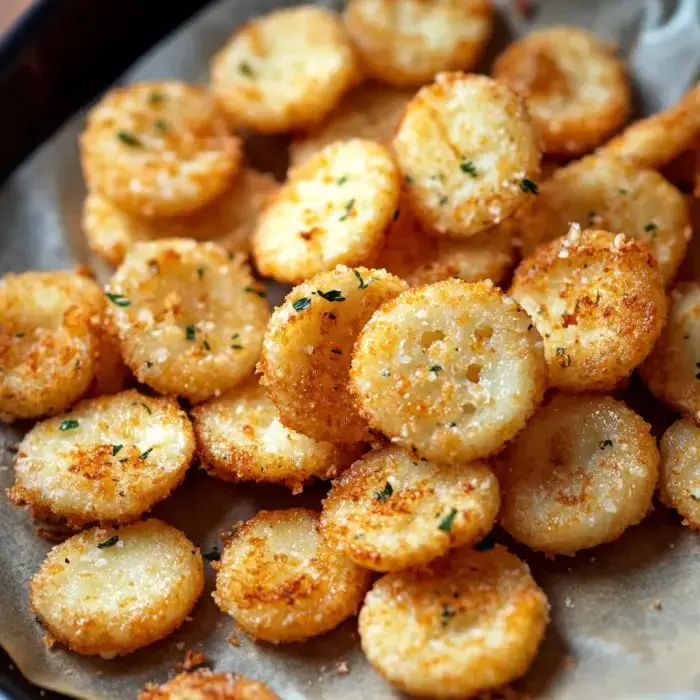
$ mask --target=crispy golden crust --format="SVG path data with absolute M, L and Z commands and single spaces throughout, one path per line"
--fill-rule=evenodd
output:
M 362 647 L 370 662 L 392 685 L 414 695 L 437 697 L 465 697 L 501 686 L 523 675 L 534 659 L 549 619 L 549 606 L 545 595 L 532 578 L 526 565 L 500 545 L 491 550 L 480 552 L 462 548 L 424 568 L 388 574 L 379 580 L 368 594 L 359 617 L 359 629 Z
M 323 505 L 321 532 L 334 549 L 362 566 L 379 571 L 394 571 L 425 564 L 453 548 L 478 542 L 492 529 L 500 504 L 498 481 L 484 463 L 477 462 L 459 465 L 436 465 L 418 458 L 402 448 L 389 447 L 366 454 L 335 481 Z
M 95 528 L 77 534 L 52 549 L 30 583 L 30 600 L 32 609 L 41 623 L 55 639 L 81 654 L 102 656 L 108 658 L 129 653 L 163 638 L 180 626 L 190 612 L 203 589 L 203 562 L 198 549 L 179 531 L 154 518 L 123 527 L 118 530 Z
M 465 462 L 492 454 L 519 431 L 542 399 L 546 382 L 546 368 L 541 339 L 523 310 L 488 281 L 470 284 L 455 280 L 448 280 L 407 291 L 381 307 L 366 324 L 356 342 L 351 369 L 351 385 L 362 413 L 373 427 L 385 433 L 392 441 L 439 463 Z
M 523 103 L 509 88 L 487 77 L 460 73 L 442 73 L 437 76 L 435 82 L 419 91 L 407 108 L 392 145 L 404 177 L 406 195 L 412 210 L 427 229 L 451 236 L 470 236 L 485 230 L 511 216 L 536 190 L 541 157 L 535 133 Z
M 582 155 L 598 145 L 623 124 L 632 109 L 628 78 L 622 62 L 611 47 L 602 43 L 592 34 L 580 28 L 571 26 L 558 26 L 532 32 L 508 46 L 495 62 L 492 71 L 493 77 L 504 82 L 526 99 L 529 113 L 540 134 L 543 152 L 560 155 Z
M 289 428 L 318 440 L 342 443 L 354 443 L 373 438 L 366 422 L 359 414 L 348 388 L 348 374 L 354 343 L 361 329 L 379 306 L 406 289 L 404 282 L 382 270 L 338 266 L 335 270 L 317 276 L 292 290 L 282 305 L 276 308 L 266 330 L 259 370 L 268 395 L 278 408 L 281 422 Z
M 85 178 L 91 190 L 99 191 L 121 208 L 135 215 L 148 216 L 170 216 L 190 213 L 213 200 L 226 189 L 239 168 L 242 160 L 242 147 L 240 139 L 229 134 L 223 120 L 205 88 L 174 81 L 135 84 L 110 91 L 88 114 L 87 125 L 80 139 L 82 165 Z
M 417 0 L 350 0 L 345 10 L 344 21 L 361 57 L 364 70 L 376 79 L 398 86 L 419 86 L 432 80 L 438 72 L 451 70 L 469 70 L 475 64 L 492 33 L 493 7 L 491 0 L 432 0 L 428 3 Z
M 659 454 L 648 424 L 625 405 L 608 397 L 584 396 L 568 396 L 560 394 L 539 411 L 500 457 L 497 472 L 502 490 L 501 525 L 517 540 L 534 549 L 551 554 L 573 554 L 579 550 L 616 540 L 627 528 L 640 522 L 650 509 L 658 474 Z
M 645 246 L 620 234 L 596 230 L 582 230 L 574 224 L 570 233 L 539 248 L 522 262 L 515 273 L 510 293 L 527 311 L 543 338 L 549 371 L 550 385 L 572 392 L 609 390 L 633 371 L 650 352 L 666 321 L 666 300 L 663 283 L 656 261 Z
M 213 59 L 211 65 L 211 81 L 213 93 L 233 124 L 268 133 L 273 133 L 303 129 L 319 122 L 337 105 L 342 97 L 360 78 L 359 65 L 347 33 L 338 16 L 321 7 L 309 5 L 276 10 L 249 22 L 237 31 Z
M 230 673 L 214 673 L 208 670 L 181 673 L 167 682 L 159 686 L 148 685 L 138 696 L 138 700 L 279 700 L 279 697 L 264 684 L 241 675 Z
M 222 610 L 234 617 L 238 625 L 254 637 L 273 643 L 297 642 L 327 632 L 355 613 L 370 583 L 370 573 L 334 551 L 318 533 L 318 514 L 302 508 L 281 511 L 261 511 L 237 530 L 225 547 L 217 572 L 214 600 Z

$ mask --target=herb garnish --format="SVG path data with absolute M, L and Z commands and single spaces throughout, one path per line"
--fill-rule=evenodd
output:
M 205 339 L 202 343 L 203 346 L 206 351 L 210 351 L 211 349 L 211 348 L 207 340 Z
M 439 365 L 436 364 L 431 366 L 430 369 L 431 372 L 437 373 L 443 370 L 443 367 Z
M 79 425 L 79 421 L 72 419 L 67 419 L 62 422 L 59 427 L 59 431 L 66 431 L 77 428 Z
M 472 161 L 465 161 L 460 164 L 460 168 L 463 172 L 467 173 L 473 177 L 477 177 L 477 170 L 475 166 Z
M 353 210 L 355 203 L 355 198 L 353 198 L 347 202 L 345 206 L 345 210 L 343 214 L 339 217 L 339 221 L 343 222 L 349 217 Z
M 144 460 L 147 458 L 154 448 L 155 447 L 151 447 L 139 455 L 139 459 Z
M 336 180 L 336 185 L 341 186 L 347 182 L 348 180 L 348 175 L 344 175 L 342 176 Z
M 450 619 L 456 615 L 456 611 L 448 604 L 443 604 L 441 611 L 441 625 L 445 628 L 448 624 Z
M 140 402 L 141 406 L 147 411 L 149 415 L 152 415 L 152 411 L 150 407 L 146 404 L 142 402 Z
M 116 456 L 123 447 L 123 445 L 121 444 L 114 444 L 112 448 L 112 456 Z
M 384 487 L 381 491 L 375 491 L 375 499 L 381 501 L 388 499 L 393 493 L 393 489 L 392 485 L 387 481 Z
M 193 324 L 189 324 L 186 328 L 186 337 L 188 341 L 193 341 L 195 340 L 196 330 L 194 325 Z
M 98 549 L 102 549 L 110 547 L 116 545 L 119 540 L 119 535 L 115 535 L 102 542 L 97 545 Z
M 154 122 L 154 128 L 158 131 L 162 133 L 168 130 L 168 127 L 166 121 L 162 119 L 159 119 Z
M 521 181 L 520 186 L 521 190 L 526 193 L 530 193 L 534 195 L 538 195 L 538 185 L 529 179 L 526 178 Z
M 452 528 L 453 522 L 458 511 L 454 508 L 452 508 L 449 514 L 442 518 L 438 526 L 438 529 L 445 532 L 450 532 Z
M 149 95 L 148 100 L 151 105 L 157 105 L 161 104 L 164 100 L 164 95 L 157 91 L 152 91 Z
M 106 296 L 110 301 L 118 306 L 123 307 L 128 307 L 131 303 L 127 298 L 120 294 L 114 293 L 106 292 Z
M 448 201 L 448 199 L 449 199 L 447 195 L 443 195 L 440 197 L 439 204 L 440 206 L 444 206 Z
M 405 176 L 404 177 L 404 182 L 407 184 L 413 184 L 414 181 L 412 177 L 407 175 Z
M 206 268 L 200 267 L 198 268 L 197 269 L 197 274 L 199 279 L 202 280 L 204 275 L 205 269 Z
M 339 348 L 332 348 L 331 351 L 334 354 L 338 355 L 342 355 L 342 350 Z
M 571 357 L 566 351 L 564 347 L 556 347 L 556 355 L 564 359 L 563 367 L 569 367 L 571 364 Z
M 362 277 L 360 273 L 355 269 L 353 269 L 353 272 L 358 281 L 358 288 L 362 290 L 367 288 L 371 282 L 371 280 L 365 282 Z
M 294 310 L 297 312 L 301 312 L 309 306 L 311 302 L 310 298 L 306 297 L 302 297 L 302 298 L 295 300 L 292 305 Z
M 239 64 L 239 71 L 244 75 L 251 78 L 255 76 L 253 69 L 247 61 L 241 61 Z
M 646 232 L 652 232 L 657 230 L 658 228 L 656 224 L 652 223 L 647 223 L 649 224 L 645 225 L 644 230 Z
M 267 291 L 258 289 L 250 285 L 249 285 L 244 288 L 244 292 L 256 294 L 258 296 L 263 299 L 267 298 Z
M 119 141 L 126 145 L 133 147 L 139 147 L 143 145 L 139 138 L 135 136 L 131 131 L 122 130 L 117 133 L 117 137 Z
M 319 296 L 325 300 L 331 302 L 341 302 L 347 300 L 343 295 L 342 291 L 338 290 L 330 290 L 326 292 L 320 291 L 322 290 L 317 290 Z

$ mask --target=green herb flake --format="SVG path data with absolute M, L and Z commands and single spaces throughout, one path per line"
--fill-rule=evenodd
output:
M 566 351 L 564 347 L 557 347 L 556 352 L 557 356 L 563 359 L 564 361 L 563 367 L 569 367 L 571 364 L 571 357 Z
M 152 411 L 150 407 L 146 404 L 142 402 L 140 402 L 141 406 L 146 410 L 149 415 L 152 415 Z
M 123 447 L 123 445 L 121 444 L 116 444 L 112 446 L 112 456 L 116 456 L 120 451 Z
M 344 175 L 342 176 L 336 180 L 336 185 L 341 186 L 347 182 L 349 178 L 349 176 L 348 175 Z
M 162 119 L 159 119 L 154 122 L 154 129 L 162 133 L 166 132 L 168 130 L 168 126 L 166 121 Z
M 537 196 L 538 192 L 538 185 L 530 179 L 524 178 L 520 184 L 520 188 L 523 192 L 532 194 Z
M 439 365 L 436 364 L 431 366 L 430 369 L 431 372 L 438 373 L 442 371 L 443 371 L 443 367 Z
M 451 618 L 455 617 L 456 611 L 451 606 L 447 604 L 443 604 L 442 607 L 440 616 L 441 620 L 441 626 L 447 627 Z
M 311 301 L 309 297 L 303 297 L 296 300 L 292 303 L 293 308 L 295 312 L 300 312 L 306 309 L 310 305 Z
M 161 104 L 164 102 L 165 98 L 163 94 L 157 91 L 150 91 L 148 98 L 149 104 L 156 106 Z
M 119 535 L 115 535 L 102 542 L 97 545 L 98 549 L 103 549 L 111 547 L 117 544 L 119 540 Z
M 355 198 L 353 198 L 346 203 L 344 213 L 339 217 L 339 221 L 342 222 L 348 219 L 354 208 L 355 204 Z
M 141 147 L 142 143 L 139 138 L 129 131 L 121 130 L 117 133 L 117 137 L 120 142 L 131 147 Z
M 197 269 L 197 274 L 199 279 L 202 280 L 204 276 L 205 270 L 205 268 L 204 267 L 200 267 L 198 268 Z
M 153 363 L 151 361 L 147 360 L 146 360 L 144 364 L 146 368 L 149 368 L 153 367 Z
M 66 431 L 77 428 L 79 425 L 79 421 L 72 419 L 67 419 L 62 422 L 59 427 L 59 431 Z
M 210 351 L 211 349 L 210 345 L 207 340 L 204 340 L 202 343 L 203 347 L 206 351 Z
M 109 300 L 116 305 L 122 307 L 126 307 L 130 306 L 131 302 L 127 298 L 120 294 L 114 293 L 106 292 L 106 295 Z
M 364 281 L 361 275 L 358 270 L 354 269 L 353 272 L 355 276 L 358 281 L 358 288 L 362 290 L 367 288 L 371 283 L 372 280 Z
M 239 72 L 247 77 L 251 78 L 255 77 L 255 73 L 253 69 L 250 64 L 246 61 L 241 61 L 238 66 Z
M 343 295 L 342 291 L 338 290 L 330 290 L 326 292 L 320 291 L 322 290 L 317 290 L 319 296 L 325 300 L 331 302 L 341 302 L 347 300 Z
M 393 493 L 393 489 L 392 485 L 387 481 L 384 487 L 381 491 L 375 491 L 375 499 L 379 501 L 384 501 L 388 499 Z
M 404 181 L 405 183 L 410 185 L 414 183 L 414 181 L 412 177 L 407 175 L 405 176 L 404 177 Z
M 264 299 L 267 298 L 267 292 L 265 291 L 250 285 L 249 285 L 244 288 L 245 292 L 254 294 Z
M 618 188 L 618 193 L 624 195 L 628 194 L 630 192 L 626 189 L 622 188 Z
M 607 439 L 602 441 L 599 443 L 599 447 L 602 451 L 603 450 L 607 447 L 612 447 L 613 445 L 613 441 L 609 439 Z
M 463 172 L 467 173 L 473 177 L 476 177 L 478 173 L 476 167 L 472 161 L 465 161 L 460 164 L 460 168 Z
M 652 223 L 647 223 L 649 224 L 645 225 L 644 230 L 646 232 L 654 232 L 658 230 L 658 226 L 656 224 Z
M 235 350 L 242 350 L 243 348 L 243 346 L 239 344 L 232 344 L 230 347 Z
M 439 204 L 440 206 L 444 206 L 448 201 L 449 199 L 447 195 L 443 195 L 440 197 Z
M 448 514 L 443 518 L 441 520 L 438 526 L 438 529 L 444 532 L 450 532 L 452 528 L 454 520 L 457 514 L 457 510 L 453 507 Z
M 193 341 L 195 340 L 196 330 L 194 324 L 190 324 L 186 326 L 186 337 L 188 341 Z
M 148 457 L 154 448 L 155 447 L 151 447 L 139 455 L 139 459 L 144 460 Z

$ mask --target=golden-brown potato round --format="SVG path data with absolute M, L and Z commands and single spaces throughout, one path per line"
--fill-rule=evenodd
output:
M 112 331 L 119 341 L 124 360 L 140 381 L 163 393 L 184 396 L 196 403 L 218 395 L 238 384 L 249 375 L 258 359 L 269 311 L 263 292 L 256 286 L 250 270 L 241 258 L 228 254 L 224 248 L 214 243 L 200 243 L 187 239 L 165 239 L 160 241 L 136 244 L 107 285 L 108 317 Z
M 572 26 L 555 26 L 532 32 L 507 47 L 494 63 L 492 75 L 526 98 L 528 110 L 541 138 L 543 153 L 574 156 L 585 153 L 598 145 L 623 124 L 631 109 L 630 89 L 623 63 L 610 46 L 604 44 L 588 31 Z
M 398 86 L 419 86 L 432 80 L 438 72 L 451 70 L 469 70 L 474 66 L 491 35 L 493 20 L 493 3 L 489 0 L 433 0 L 426 2 L 419 0 L 349 0 L 344 15 L 345 24 L 359 52 L 365 71 L 377 79 Z
M 285 484 L 294 494 L 302 491 L 304 483 L 314 477 L 329 479 L 349 466 L 361 451 L 353 448 L 345 449 L 327 442 L 320 442 L 287 428 L 280 422 L 278 410 L 256 378 L 252 378 L 220 398 L 212 399 L 194 409 L 192 415 L 199 452 L 204 468 L 211 474 L 227 481 L 253 481 Z
M 470 284 L 455 280 L 447 280 L 405 292 L 377 310 L 359 335 L 352 360 L 351 381 L 362 413 L 373 427 L 380 430 L 398 444 L 439 463 L 466 462 L 492 454 L 520 430 L 542 399 L 546 382 L 546 366 L 541 339 L 524 310 L 488 281 Z
M 582 230 L 573 224 L 570 233 L 543 246 L 521 262 L 515 273 L 510 293 L 529 313 L 543 338 L 549 371 L 549 384 L 571 392 L 611 390 L 621 380 L 629 376 L 650 352 L 666 320 L 666 300 L 663 283 L 656 261 L 646 247 L 622 235 L 596 230 Z
M 191 672 L 183 672 L 160 686 L 149 685 L 138 695 L 138 700 L 279 700 L 279 697 L 264 684 L 241 675 L 230 673 L 214 673 L 208 669 Z
M 591 156 L 560 169 L 546 182 L 541 185 L 538 197 L 533 198 L 529 206 L 520 214 L 523 255 L 529 255 L 539 246 L 567 233 L 572 222 L 584 227 L 595 227 L 615 233 L 622 233 L 647 245 L 657 260 L 661 274 L 667 284 L 673 280 L 685 254 L 691 234 L 688 206 L 684 196 L 656 171 L 628 165 L 617 159 Z
M 342 97 L 359 79 L 359 65 L 347 33 L 339 17 L 320 6 L 303 5 L 298 7 L 280 9 L 250 21 L 237 31 L 213 59 L 211 67 L 212 91 L 233 123 L 267 133 L 283 132 L 306 128 L 322 120 L 338 103 Z
M 503 221 L 536 192 L 541 158 L 536 136 L 523 103 L 509 88 L 485 76 L 444 73 L 438 75 L 434 83 L 420 90 L 408 106 L 392 144 L 404 177 L 406 195 L 413 211 L 428 229 L 446 235 L 471 236 Z
M 389 447 L 366 454 L 335 481 L 323 505 L 321 532 L 335 550 L 362 566 L 379 571 L 392 571 L 425 564 L 453 548 L 478 542 L 492 529 L 500 504 L 498 484 L 495 476 L 484 463 L 437 465 L 420 459 L 402 448 Z
M 579 550 L 616 540 L 627 528 L 640 522 L 650 509 L 658 473 L 659 453 L 647 423 L 624 404 L 609 397 L 587 396 L 570 396 L 559 394 L 539 410 L 499 459 L 498 475 L 502 490 L 501 525 L 517 540 L 536 550 L 552 554 L 572 554 Z
M 425 567 L 387 574 L 376 583 L 368 594 L 359 616 L 359 631 L 363 650 L 374 667 L 393 685 L 413 695 L 436 697 L 469 697 L 508 683 L 524 674 L 535 657 L 549 619 L 547 598 L 532 578 L 526 565 L 500 545 L 488 551 L 479 552 L 461 548 Z
M 276 308 L 266 330 L 259 370 L 263 373 L 262 383 L 278 409 L 281 422 L 289 428 L 320 441 L 339 443 L 354 443 L 373 438 L 366 422 L 359 414 L 348 388 L 348 375 L 354 343 L 360 331 L 374 311 L 381 305 L 407 288 L 404 282 L 382 270 L 338 266 L 335 270 L 317 276 L 293 289 L 282 305 Z
M 112 90 L 88 113 L 87 126 L 80 139 L 83 172 L 90 189 L 101 193 L 121 208 L 133 214 L 145 216 L 170 216 L 190 213 L 210 202 L 225 190 L 240 167 L 242 156 L 242 146 L 239 138 L 228 133 L 226 125 L 205 88 L 175 81 L 136 84 Z
M 369 585 L 369 573 L 333 550 L 318 533 L 318 514 L 302 507 L 281 511 L 261 511 L 237 530 L 227 543 L 217 568 L 216 589 L 213 597 L 219 607 L 234 618 L 239 626 L 255 638 L 274 643 L 296 642 L 327 632 L 355 613 Z
M 126 522 L 134 520 L 168 495 L 183 479 L 194 454 L 195 442 L 190 421 L 173 398 L 151 398 L 132 390 L 109 396 L 82 401 L 68 413 L 39 422 L 21 441 L 14 465 L 15 485 L 7 492 L 13 502 L 27 505 L 36 519 L 65 520 L 69 526 L 77 528 L 93 522 Z
M 399 172 L 388 150 L 376 142 L 355 139 L 349 141 L 333 143 L 290 173 L 290 179 L 260 216 L 253 238 L 253 252 L 256 266 L 261 274 L 283 282 L 297 284 L 316 274 L 330 270 L 339 264 L 352 266 L 362 264 L 381 246 L 385 231 L 397 209 L 400 190 Z
M 104 196 L 96 192 L 88 193 L 83 209 L 82 225 L 91 250 L 108 262 L 116 266 L 122 263 L 125 256 L 137 242 L 176 237 L 218 242 L 231 252 L 249 253 L 250 239 L 259 213 L 279 187 L 273 178 L 245 167 L 225 192 L 196 212 L 185 216 L 149 218 L 134 215 L 120 209 Z
M 7 422 L 20 418 L 34 418 L 59 412 L 66 409 L 86 392 L 97 370 L 102 332 L 100 327 L 104 306 L 104 297 L 98 285 L 90 278 L 66 271 L 56 272 L 29 272 L 5 275 L 0 282 L 0 420 Z
M 394 89 L 390 87 L 373 83 L 363 83 L 346 95 L 338 106 L 323 123 L 309 133 L 295 139 L 290 146 L 290 160 L 292 166 L 298 166 L 332 142 L 360 138 L 369 139 L 386 145 L 391 141 L 404 111 L 414 93 L 407 90 Z
M 199 551 L 182 532 L 156 519 L 151 519 L 122 527 L 118 530 L 95 528 L 77 534 L 52 549 L 30 583 L 30 598 L 32 610 L 53 638 L 79 653 L 110 658 L 128 653 L 164 638 L 183 623 L 203 590 L 203 562 Z
M 661 333 L 653 350 L 640 369 L 640 375 L 651 392 L 669 408 L 680 411 L 700 425 L 700 283 L 682 283 L 671 293 L 667 324 Z

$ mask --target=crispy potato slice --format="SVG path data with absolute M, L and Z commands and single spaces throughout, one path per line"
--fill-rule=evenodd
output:
M 212 201 L 226 189 L 242 162 L 242 145 L 239 138 L 228 133 L 224 122 L 205 88 L 176 81 L 137 84 L 112 90 L 88 113 L 87 126 L 80 139 L 82 165 L 85 178 L 91 190 L 98 191 L 126 211 L 140 216 L 167 216 L 188 214 Z
M 118 530 L 95 528 L 77 534 L 52 549 L 30 583 L 31 607 L 41 623 L 55 639 L 81 654 L 111 658 L 129 653 L 164 638 L 181 625 L 192 609 L 203 589 L 203 562 L 199 551 L 182 532 L 156 519 L 150 519 L 122 527 Z
M 262 383 L 278 409 L 281 422 L 289 428 L 317 440 L 338 443 L 354 443 L 373 438 L 366 422 L 359 414 L 348 388 L 348 375 L 354 343 L 361 329 L 379 306 L 407 288 L 406 283 L 383 270 L 338 266 L 335 270 L 317 276 L 293 289 L 282 305 L 276 308 L 266 330 L 259 370 L 262 374 Z
M 177 237 L 217 242 L 232 252 L 249 253 L 250 241 L 257 217 L 279 186 L 271 176 L 260 173 L 245 167 L 225 192 L 196 212 L 185 216 L 149 218 L 136 216 L 121 210 L 101 194 L 96 192 L 88 193 L 83 208 L 82 226 L 91 250 L 109 263 L 116 266 L 122 263 L 125 256 L 138 242 Z
M 359 65 L 347 33 L 339 17 L 320 6 L 303 5 L 298 7 L 280 9 L 250 21 L 236 32 L 229 41 L 213 58 L 211 66 L 211 81 L 213 93 L 233 123 L 266 133 L 274 133 L 303 129 L 321 121 L 339 102 L 342 97 L 360 78 Z
M 355 139 L 332 144 L 291 172 L 290 179 L 260 216 L 253 239 L 253 252 L 256 266 L 262 275 L 270 276 L 279 281 L 297 284 L 318 273 L 331 270 L 338 264 L 361 265 L 381 246 L 385 230 L 397 210 L 400 188 L 400 176 L 388 149 L 375 142 Z
M 574 223 L 569 234 L 544 245 L 523 261 L 516 270 L 510 293 L 528 312 L 544 340 L 550 385 L 572 392 L 609 390 L 632 373 L 650 352 L 666 320 L 666 301 L 663 282 L 655 259 L 646 247 L 623 235 L 597 230 L 583 230 Z
M 333 550 L 318 532 L 318 514 L 302 507 L 281 511 L 261 511 L 239 529 L 227 543 L 217 568 L 215 601 L 222 610 L 234 617 L 239 626 L 255 638 L 274 643 L 297 642 L 327 632 L 356 612 L 370 583 L 369 573 Z
M 275 404 L 269 399 L 265 390 L 254 377 L 220 398 L 212 399 L 194 409 L 192 413 L 195 433 L 203 466 L 211 474 L 227 481 L 254 481 L 284 484 L 296 494 L 302 491 L 304 483 L 314 477 L 329 479 L 348 467 L 362 450 L 353 447 L 343 448 L 327 442 L 320 442 L 287 428 L 281 422 Z
M 603 43 L 592 33 L 574 26 L 555 26 L 531 32 L 518 41 L 511 43 L 496 60 L 492 69 L 493 77 L 503 82 L 526 98 L 528 110 L 541 138 L 543 152 L 558 155 L 576 156 L 590 151 L 622 126 L 631 111 L 631 100 L 629 84 L 624 66 L 613 48 Z
M 418 458 L 402 448 L 389 447 L 366 454 L 335 481 L 323 505 L 321 531 L 334 549 L 362 566 L 379 571 L 392 571 L 425 564 L 453 548 L 478 542 L 492 529 L 500 504 L 498 481 L 484 463 L 476 462 L 460 465 L 436 465 Z
M 208 669 L 191 672 L 183 672 L 160 686 L 149 685 L 138 695 L 138 700 L 279 700 L 279 696 L 274 693 L 264 684 L 241 675 L 230 673 L 214 673 Z
M 106 293 L 111 302 L 108 307 L 108 322 L 119 342 L 124 359 L 139 380 L 162 393 L 179 395 L 198 403 L 232 388 L 248 376 L 258 360 L 269 309 L 264 297 L 265 293 L 256 286 L 250 270 L 240 257 L 229 254 L 219 245 L 184 239 L 165 239 L 161 241 L 137 244 L 110 280 Z
M 550 180 L 540 185 L 539 196 L 532 199 L 529 206 L 519 214 L 524 255 L 529 255 L 539 246 L 567 233 L 572 221 L 584 227 L 595 227 L 615 233 L 622 233 L 647 245 L 656 258 L 666 285 L 672 281 L 682 261 L 692 234 L 687 203 L 683 195 L 656 171 L 628 165 L 618 159 L 591 156 L 559 169 Z
M 68 413 L 39 422 L 21 441 L 14 466 L 16 483 L 7 493 L 16 505 L 26 504 L 36 519 L 66 520 L 69 526 L 78 528 L 94 522 L 108 523 L 132 521 L 161 501 L 182 481 L 193 457 L 195 446 L 194 435 L 189 420 L 173 398 L 151 398 L 132 390 L 113 395 L 82 401 Z
M 537 412 L 525 428 L 500 457 L 497 471 L 502 490 L 501 525 L 517 540 L 536 550 L 552 554 L 567 554 L 616 540 L 627 528 L 640 522 L 650 509 L 658 473 L 659 453 L 649 425 L 631 409 L 609 397 L 585 396 L 570 396 L 559 394 Z
M 471 69 L 477 61 L 492 32 L 493 18 L 493 3 L 489 0 L 433 0 L 426 2 L 419 0 L 348 0 L 343 19 L 359 52 L 365 71 L 376 79 L 398 86 L 419 86 L 432 80 L 436 74 L 442 71 Z
M 681 412 L 700 425 L 700 350 L 700 283 L 682 283 L 671 293 L 667 325 L 663 330 L 652 352 L 639 369 L 641 377 L 651 392 L 668 407 Z
M 403 293 L 377 310 L 360 333 L 355 346 L 350 376 L 361 412 L 373 427 L 383 432 L 394 442 L 439 463 L 466 462 L 492 454 L 519 431 L 542 399 L 546 383 L 546 368 L 542 341 L 526 313 L 489 281 L 470 284 L 455 280 L 447 280 Z
M 390 143 L 405 109 L 414 93 L 407 90 L 394 89 L 387 86 L 371 83 L 363 83 L 345 96 L 338 107 L 331 113 L 325 121 L 312 131 L 293 140 L 290 146 L 290 160 L 292 166 L 298 166 L 333 142 L 361 138 L 368 139 L 385 144 Z
M 0 420 L 7 422 L 20 418 L 32 418 L 54 414 L 66 409 L 86 392 L 97 371 L 102 332 L 100 327 L 104 306 L 104 297 L 98 285 L 89 277 L 65 271 L 9 273 L 0 280 Z
M 436 697 L 469 697 L 505 684 L 523 675 L 534 659 L 549 619 L 549 605 L 545 595 L 532 578 L 528 566 L 498 544 L 491 550 L 482 552 L 461 548 L 425 567 L 387 574 L 376 583 L 368 594 L 359 616 L 359 630 L 362 647 L 370 662 L 391 684 L 413 695 Z
M 538 191 L 534 180 L 539 175 L 541 156 L 534 131 L 522 101 L 505 86 L 487 77 L 457 73 L 441 73 L 433 84 L 421 89 L 408 106 L 392 144 L 403 174 L 408 201 L 415 214 L 430 231 L 455 236 L 470 236 L 490 228 L 512 215 L 518 207 Z

